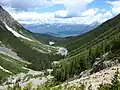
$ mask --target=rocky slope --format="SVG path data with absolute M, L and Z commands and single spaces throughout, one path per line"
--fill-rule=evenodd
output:
M 98 71 L 100 72 L 94 73 L 93 74 L 83 77 L 82 77 L 79 79 L 74 80 L 70 82 L 68 82 L 68 84 L 73 85 L 78 85 L 78 86 L 82 84 L 84 84 L 86 86 L 85 90 L 90 90 L 87 88 L 91 88 L 91 90 L 97 90 L 97 88 L 98 88 L 100 84 L 111 84 L 111 82 L 117 69 L 119 69 L 119 73 L 120 71 L 120 64 L 110 67 L 107 68 L 103 70 Z
M 96 61 L 93 65 L 91 69 L 87 70 L 84 71 L 80 73 L 81 74 L 76 76 L 75 74 L 74 78 L 70 79 L 62 84 L 60 86 L 64 87 L 63 88 L 67 85 L 68 85 L 67 87 L 73 86 L 80 87 L 81 85 L 85 85 L 85 89 L 83 90 L 98 90 L 98 86 L 99 88 L 101 84 L 111 84 L 112 81 L 114 77 L 116 71 L 118 70 L 120 73 L 120 67 L 119 58 L 112 61 L 104 61 L 103 59 L 107 57 L 108 53 L 105 54 L 101 57 L 103 58 L 96 58 Z M 59 87 L 59 86 L 55 86 L 58 87 Z M 75 90 L 77 90 L 76 88 Z

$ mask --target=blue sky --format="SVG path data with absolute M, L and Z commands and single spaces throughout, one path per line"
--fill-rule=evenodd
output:
M 89 4 L 88 7 L 90 8 L 94 8 L 95 7 L 101 9 L 108 9 L 109 7 L 106 2 L 108 0 L 95 0 L 95 1 Z
M 111 18 L 120 13 L 120 0 L 2 0 L 1 2 L 0 0 L 0 5 L 4 7 L 17 21 L 23 24 L 35 24 L 40 23 L 38 24 L 49 23 L 66 23 L 75 24 L 73 23 L 82 24 L 90 24 L 96 21 L 101 22 L 103 22 Z
M 110 5 L 107 4 L 105 0 L 94 0 L 94 1 L 89 4 L 88 3 L 87 9 L 92 8 L 96 8 L 103 9 L 110 10 Z M 58 10 L 63 10 L 64 9 L 64 5 L 63 4 L 60 4 L 56 5 L 48 7 L 41 7 L 37 10 L 40 12 L 54 12 Z M 82 3 L 82 2 L 81 1 L 81 3 Z M 31 8 L 31 10 L 32 10 L 32 9 Z

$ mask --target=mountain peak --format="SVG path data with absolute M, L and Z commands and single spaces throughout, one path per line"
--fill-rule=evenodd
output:
M 0 6 L 1 9 L 3 7 L 1 6 Z

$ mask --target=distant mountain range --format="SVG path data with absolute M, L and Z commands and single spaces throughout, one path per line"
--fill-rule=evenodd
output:
M 79 35 L 94 29 L 95 28 L 100 25 L 100 23 L 96 21 L 97 22 L 93 22 L 93 23 L 88 25 L 84 24 L 64 24 L 58 23 L 60 24 L 56 23 L 58 24 L 54 23 L 56 24 L 23 24 L 24 27 L 31 31 L 36 33 L 49 34 L 50 35 L 62 37 L 75 36 Z

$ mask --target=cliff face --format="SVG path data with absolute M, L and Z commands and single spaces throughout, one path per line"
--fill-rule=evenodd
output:
M 93 65 L 91 72 L 91 73 L 95 73 L 100 71 L 101 70 L 111 67 L 112 67 L 118 64 L 120 62 L 117 60 L 113 60 L 115 61 L 96 61 Z
M 17 21 L 13 19 L 13 17 L 6 11 L 0 6 L 0 20 L 8 25 L 10 25 L 8 26 L 13 28 L 13 26 L 18 25 L 16 24 L 21 25 L 17 23 Z

